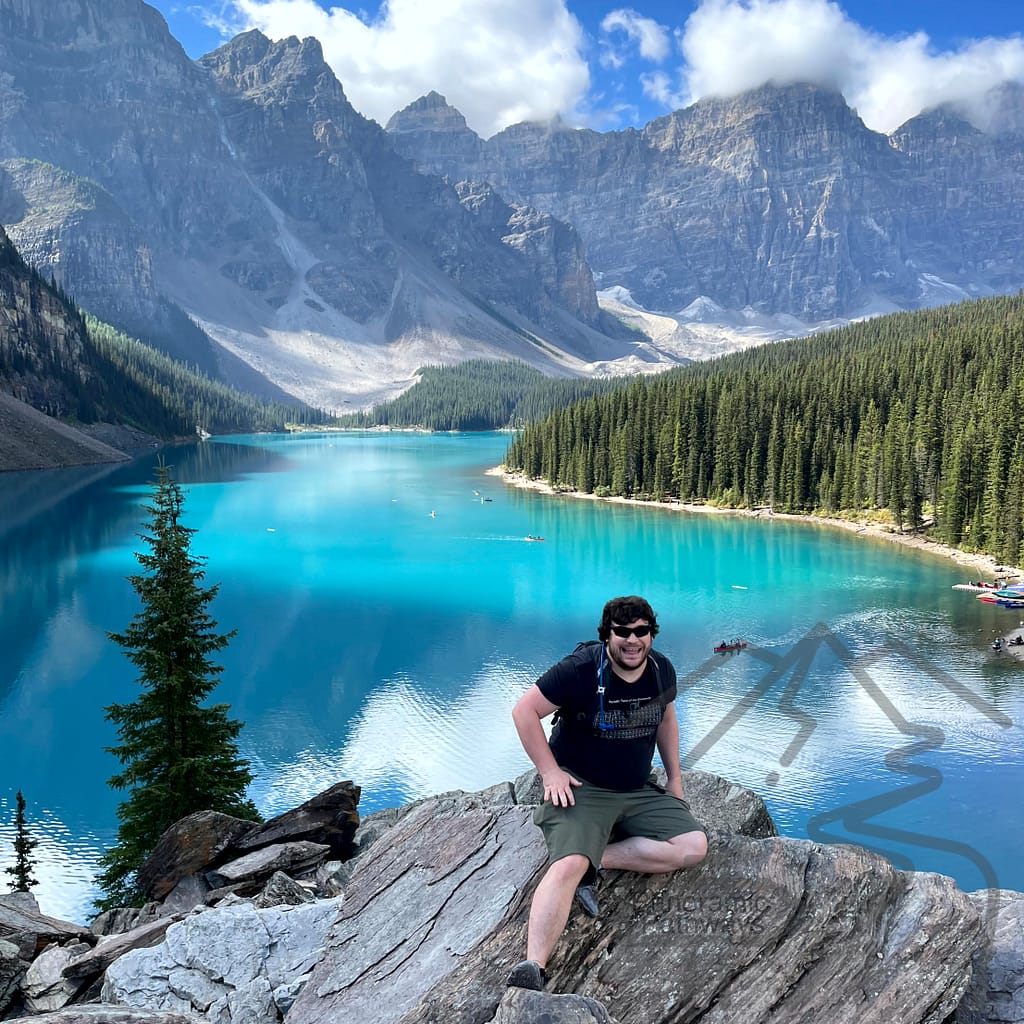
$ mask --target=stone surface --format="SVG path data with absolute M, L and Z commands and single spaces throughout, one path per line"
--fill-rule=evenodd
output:
M 215 811 L 201 811 L 181 819 L 164 832 L 153 851 L 140 868 L 138 874 L 139 886 L 149 899 L 163 900 L 180 881 L 216 863 L 219 856 L 234 843 L 257 827 L 253 822 L 235 818 Z
M 619 1024 L 608 1013 L 602 1004 L 583 996 L 549 994 L 520 989 L 508 989 L 502 999 L 493 1020 L 493 1024 L 579 1024 Z
M 605 1013 L 622 1024 L 658 1024 L 681 1020 L 744 1024 L 826 1021 L 837 1024 L 938 1024 L 953 1012 L 968 984 L 971 960 L 983 942 L 981 921 L 970 900 L 943 876 L 902 873 L 866 850 L 776 838 L 748 838 L 731 833 L 734 826 L 766 830 L 757 797 L 741 798 L 724 779 L 688 772 L 686 792 L 712 833 L 710 858 L 697 870 L 657 876 L 617 873 L 601 885 L 602 916 L 595 921 L 575 913 L 549 967 L 551 995 L 577 995 L 601 1004 L 565 1005 L 558 1013 Z M 346 1019 L 374 1020 L 374 1024 L 483 1024 L 511 1013 L 556 1012 L 547 1006 L 522 1009 L 505 991 L 506 971 L 522 956 L 530 895 L 546 856 L 530 807 L 510 803 L 510 794 L 528 795 L 532 784 L 525 778 L 482 794 L 446 794 L 408 808 L 357 857 L 325 955 L 288 1013 L 287 1024 L 317 1024 Z
M 162 910 L 164 914 L 179 912 L 185 912 L 204 903 L 211 888 L 202 874 L 197 873 L 189 875 L 178 881 L 162 902 Z
M 161 903 L 150 901 L 140 908 L 134 907 L 113 908 L 98 915 L 90 924 L 90 931 L 97 936 L 120 934 L 151 924 L 159 919 L 165 910 Z
M 102 992 L 103 1000 L 141 1008 L 199 1014 L 212 1024 L 252 1024 L 279 1019 L 275 995 L 280 990 L 282 1003 L 290 1004 L 296 991 L 323 952 L 328 932 L 339 910 L 340 898 L 296 906 L 258 910 L 248 903 L 206 910 L 173 924 L 159 945 L 126 953 L 108 968 Z
M 299 872 L 311 869 L 326 859 L 330 852 L 330 846 L 306 841 L 298 841 L 260 848 L 219 866 L 205 875 L 213 887 L 229 885 L 243 881 L 260 881 L 269 877 L 277 871 Z
M 271 907 L 283 905 L 296 905 L 312 902 L 314 898 L 310 891 L 281 871 L 275 871 L 262 890 L 253 900 L 253 905 L 258 909 L 265 909 Z
M 266 846 L 289 842 L 305 841 L 329 846 L 331 858 L 344 860 L 351 855 L 354 837 L 359 824 L 358 804 L 361 789 L 350 781 L 342 781 L 297 807 L 268 821 L 235 840 L 233 847 L 239 851 L 252 851 Z
M 60 944 L 72 940 L 95 942 L 95 936 L 89 931 L 76 924 L 53 918 L 39 912 L 38 906 L 33 899 L 18 898 L 23 894 L 13 894 L 0 895 L 0 939 L 5 939 L 18 947 L 23 958 L 30 959 L 53 942 Z
M 185 915 L 179 913 L 161 918 L 130 930 L 103 938 L 91 949 L 69 959 L 63 969 L 63 977 L 79 982 L 99 975 L 121 956 L 133 949 L 147 948 L 162 942 L 168 928 Z
M 385 1024 L 413 1011 L 427 993 L 450 974 L 484 940 L 507 921 L 546 858 L 530 809 L 518 807 L 441 810 L 439 803 L 422 802 L 363 856 L 350 882 L 324 957 L 286 1017 L 295 1024 L 325 1024 L 340 1020 L 362 1020 Z
M 366 820 L 379 826 L 365 847 L 345 865 L 330 861 L 330 876 L 349 870 L 344 897 L 262 909 L 234 894 L 222 905 L 104 939 L 94 948 L 53 945 L 34 962 L 23 986 L 30 1011 L 74 997 L 123 1004 L 113 1017 L 82 1004 L 80 1017 L 46 1013 L 32 1019 L 65 1024 L 205 1021 L 220 1024 L 325 1024 L 350 1020 L 378 1024 L 676 1024 L 818 1024 L 1024 1024 L 1024 894 L 993 891 L 966 895 L 944 876 L 902 872 L 865 849 L 778 838 L 759 797 L 708 773 L 684 772 L 685 795 L 710 832 L 710 855 L 698 869 L 666 875 L 611 874 L 601 883 L 601 916 L 595 921 L 575 911 L 548 967 L 549 990 L 539 993 L 506 989 L 507 970 L 523 956 L 530 897 L 546 862 L 546 850 L 531 817 L 539 785 L 533 772 L 477 793 L 448 792 Z M 264 895 L 307 898 L 305 886 L 279 874 Z M 18 946 L 0 939 L 0 969 L 22 970 Z M 34 900 L 13 899 L 4 912 L 39 917 Z M 254 851 L 264 855 L 303 843 Z
M 551 992 L 580 994 L 599 1001 L 621 1024 L 661 1024 L 680 1020 L 738 1024 L 827 1021 L 831 1024 L 939 1024 L 953 1011 L 968 982 L 971 959 L 981 940 L 981 924 L 968 898 L 943 876 L 901 874 L 880 858 L 856 848 L 821 846 L 804 841 L 723 836 L 714 840 L 708 860 L 698 869 L 666 876 L 620 875 L 602 888 L 602 917 L 595 921 L 575 914 L 549 968 Z M 414 1011 L 392 1018 L 406 1024 L 443 1019 L 449 1024 L 489 1021 L 503 994 L 504 970 L 523 954 L 526 908 L 521 909 L 507 927 L 495 931 L 424 997 Z
M 208 1024 L 205 1018 L 196 1015 L 134 1008 L 111 1004 L 94 1003 L 69 1006 L 55 1012 L 40 1014 L 32 1018 L 33 1024 Z
M 986 945 L 975 955 L 971 985 L 957 1012 L 955 1024 L 1024 1024 L 1024 893 L 1000 890 L 982 890 L 969 895 L 982 918 L 986 936 Z
M 36 957 L 27 971 L 21 985 L 25 1008 L 31 1013 L 40 1013 L 59 1009 L 71 1001 L 80 985 L 64 975 L 64 970 L 69 962 L 87 952 L 90 947 L 83 943 L 74 943 L 66 946 L 52 945 Z
M 19 947 L 5 940 L 0 939 L 0 1015 L 2 1015 L 9 1005 L 30 962 L 21 957 Z

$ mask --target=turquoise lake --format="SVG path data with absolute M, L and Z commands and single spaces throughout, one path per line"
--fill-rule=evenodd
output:
M 715 516 L 550 496 L 513 488 L 485 472 L 502 461 L 509 435 L 350 434 L 225 438 L 162 453 L 186 491 L 194 553 L 207 558 L 207 582 L 221 584 L 212 612 L 222 630 L 236 629 L 216 695 L 245 724 L 239 742 L 256 775 L 250 795 L 266 816 L 284 811 L 344 778 L 361 785 L 363 814 L 446 789 L 480 789 L 528 769 L 508 713 L 518 697 L 549 664 L 595 633 L 604 600 L 635 592 L 651 600 L 662 626 L 657 645 L 674 660 L 680 679 L 679 711 L 685 766 L 721 774 L 762 794 L 784 835 L 871 846 L 902 867 L 949 873 L 967 890 L 995 886 L 1024 891 L 1024 822 L 1015 808 L 1024 784 L 1024 666 L 989 650 L 991 638 L 1017 624 L 1015 615 L 950 588 L 969 572 L 944 559 L 829 528 L 742 516 Z M 105 633 L 124 628 L 139 606 L 130 585 L 157 454 L 122 465 L 0 476 L 0 868 L 11 864 L 15 792 L 24 790 L 30 830 L 38 842 L 35 892 L 45 913 L 78 921 L 89 919 L 97 855 L 114 840 L 119 795 L 105 784 L 118 765 L 103 748 L 117 741 L 103 706 L 135 699 L 135 670 Z M 715 656 L 714 643 L 739 635 L 751 645 L 740 655 Z

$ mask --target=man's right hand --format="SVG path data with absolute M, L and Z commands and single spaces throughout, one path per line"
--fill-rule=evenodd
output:
M 574 806 L 575 801 L 571 788 L 581 786 L 582 782 L 560 768 L 549 773 L 543 774 L 541 778 L 544 785 L 544 802 L 550 801 L 554 806 Z

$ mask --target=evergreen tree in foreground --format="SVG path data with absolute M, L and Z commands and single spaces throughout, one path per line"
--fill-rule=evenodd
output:
M 25 818 L 25 800 L 20 789 L 16 795 L 15 839 L 13 844 L 16 857 L 15 864 L 5 869 L 6 873 L 14 878 L 13 891 L 28 892 L 37 882 L 31 873 L 36 862 L 31 853 L 39 843 L 28 835 Z
M 143 605 L 125 632 L 108 634 L 138 668 L 142 693 L 135 702 L 106 707 L 107 719 L 117 725 L 121 743 L 108 749 L 125 766 L 108 784 L 130 793 L 118 808 L 118 844 L 99 859 L 104 869 L 97 880 L 107 896 L 96 903 L 101 910 L 142 902 L 134 876 L 164 831 L 180 818 L 200 810 L 213 810 L 245 819 L 259 820 L 257 809 L 244 795 L 252 777 L 247 762 L 240 757 L 236 741 L 242 724 L 229 718 L 227 704 L 202 705 L 217 684 L 221 668 L 210 657 L 226 646 L 236 632 L 219 633 L 207 609 L 220 587 L 203 587 L 203 561 L 190 553 L 192 530 L 180 523 L 185 497 L 166 466 L 159 466 L 146 533 L 139 534 L 151 551 L 135 554 L 145 573 L 128 577 Z

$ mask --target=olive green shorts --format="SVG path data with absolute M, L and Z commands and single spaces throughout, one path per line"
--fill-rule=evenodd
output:
M 534 814 L 534 823 L 542 829 L 551 863 L 573 854 L 581 854 L 587 857 L 591 865 L 585 880 L 591 880 L 609 842 L 636 836 L 664 841 L 694 831 L 706 832 L 691 814 L 689 805 L 651 782 L 641 789 L 622 792 L 604 789 L 585 782 L 572 790 L 576 803 L 569 807 L 554 806 L 549 800 L 540 804 Z

